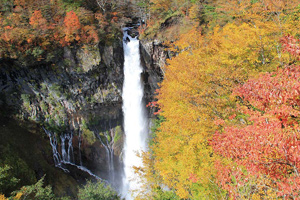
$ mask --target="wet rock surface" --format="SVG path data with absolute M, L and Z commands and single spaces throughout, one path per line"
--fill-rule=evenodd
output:
M 0 60 L 0 103 L 1 115 L 5 117 L 9 117 L 13 116 L 24 121 L 33 122 L 37 123 L 40 127 L 40 135 L 47 135 L 41 131 L 42 127 L 55 133 L 57 137 L 64 134 L 74 133 L 73 142 L 75 164 L 81 165 L 90 169 L 93 173 L 106 179 L 109 179 L 108 175 L 110 173 L 108 168 L 106 148 L 107 140 L 111 143 L 111 148 L 114 152 L 112 161 L 115 163 L 117 170 L 121 170 L 120 154 L 122 150 L 123 132 L 122 124 L 123 122 L 122 105 L 123 67 L 124 60 L 123 55 L 122 41 L 118 41 L 108 45 L 102 43 L 97 46 L 81 48 L 75 47 L 71 48 L 65 47 L 62 59 L 55 63 L 46 63 L 29 66 L 23 66 L 16 60 Z M 73 172 L 73 178 L 78 179 L 81 175 L 77 173 L 78 169 L 68 166 Z M 57 149 L 61 154 L 61 145 L 58 139 Z M 97 134 L 104 142 L 102 143 L 96 138 Z M 82 174 L 84 178 L 89 175 Z
M 164 70 L 166 62 L 166 59 L 170 58 L 169 53 L 165 50 L 165 46 L 159 41 L 155 40 L 156 41 L 145 41 L 140 41 L 141 62 L 144 68 L 144 71 L 142 75 L 143 80 L 145 85 L 145 89 L 144 96 L 146 103 L 150 102 L 155 101 L 155 92 L 159 87 L 159 83 L 163 80 L 164 76 Z M 155 110 L 155 109 L 150 110 L 152 109 L 149 108 L 149 112 L 151 116 Z
M 42 127 L 54 133 L 57 138 L 65 134 L 75 134 L 72 139 L 74 164 L 84 166 L 96 175 L 112 182 L 120 180 L 123 168 L 122 163 L 122 152 L 124 140 L 122 103 L 122 90 L 124 77 L 123 72 L 124 58 L 122 40 L 108 44 L 102 43 L 92 47 L 65 47 L 59 52 L 63 52 L 55 63 L 38 62 L 26 67 L 16 60 L 0 59 L 0 104 L 1 116 L 5 118 L 13 117 L 26 122 L 37 124 L 36 132 L 42 136 L 44 141 L 49 141 Z M 168 55 L 161 42 L 156 41 L 140 41 L 141 60 L 144 70 L 142 77 L 145 87 L 144 98 L 146 103 L 155 100 L 153 95 L 158 87 L 158 83 L 162 81 L 164 74 L 164 65 Z M 90 175 L 71 165 L 66 165 L 71 179 L 67 181 L 60 181 L 54 183 L 58 186 L 64 182 L 70 183 L 76 181 L 81 183 L 86 178 L 94 179 Z M 48 150 L 46 158 L 49 166 L 54 167 L 52 152 Z M 40 177 L 44 174 L 45 170 L 36 165 L 36 178 Z M 134 27 L 130 34 L 133 38 L 138 36 L 137 26 L 133 24 Z M 57 150 L 62 154 L 62 143 L 58 138 Z M 64 189 L 74 195 L 75 188 Z M 64 173 L 61 169 L 55 169 L 55 174 Z M 56 194 L 64 193 L 57 188 Z M 111 163 L 114 167 L 113 177 L 112 175 Z M 155 111 L 149 109 L 150 116 Z M 115 183 L 116 188 L 122 183 Z

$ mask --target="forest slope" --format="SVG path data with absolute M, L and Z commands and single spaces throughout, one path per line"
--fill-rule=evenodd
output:
M 153 20 L 165 16 L 179 14 L 184 21 L 191 21 L 194 27 L 182 34 L 176 33 L 177 38 L 164 38 L 165 43 L 176 56 L 166 62 L 164 79 L 157 93 L 157 101 L 148 105 L 157 107 L 159 116 L 150 146 L 150 151 L 143 155 L 145 167 L 137 171 L 145 178 L 145 186 L 151 186 L 152 190 L 145 189 L 139 193 L 141 199 L 250 199 L 299 198 L 299 144 L 299 73 L 298 59 L 299 53 L 299 19 L 300 13 L 298 1 L 220 1 L 173 1 L 153 0 L 149 9 Z M 145 36 L 156 37 L 162 29 L 157 29 L 154 35 L 147 31 L 156 26 L 151 24 L 143 31 Z M 164 31 L 172 29 L 167 26 Z

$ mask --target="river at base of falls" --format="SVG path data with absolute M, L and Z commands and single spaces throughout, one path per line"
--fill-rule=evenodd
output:
M 144 93 L 143 83 L 141 79 L 141 73 L 144 72 L 140 62 L 139 41 L 137 38 L 133 38 L 126 32 L 131 28 L 125 28 L 124 31 L 123 43 L 124 51 L 124 75 L 123 92 L 122 96 L 123 100 L 124 125 L 125 137 L 126 135 L 123 153 L 124 153 L 124 173 L 122 195 L 126 200 L 130 200 L 134 198 L 130 191 L 138 190 L 141 186 L 141 182 L 134 172 L 133 166 L 138 167 L 142 167 L 142 159 L 136 154 L 147 150 L 148 123 L 146 115 L 145 103 L 143 101 L 143 91 Z

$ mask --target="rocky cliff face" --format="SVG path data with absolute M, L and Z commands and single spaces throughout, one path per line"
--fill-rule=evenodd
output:
M 31 62 L 26 63 L 35 63 L 31 66 L 24 66 L 16 60 L 0 60 L 0 105 L 1 113 L 0 117 L 5 118 L 13 116 L 19 120 L 37 124 L 35 131 L 44 136 L 44 142 L 50 142 L 42 127 L 56 138 L 58 153 L 63 157 L 63 151 L 69 147 L 67 136 L 72 134 L 72 158 L 73 163 L 84 166 L 100 177 L 112 181 L 121 180 L 120 175 L 122 171 L 122 150 L 124 141 L 122 104 L 123 68 L 124 60 L 122 42 L 118 41 L 112 44 L 100 44 L 96 46 L 66 47 L 59 51 L 62 52 L 55 63 Z M 144 67 L 143 80 L 145 84 L 145 101 L 149 102 L 155 100 L 153 95 L 158 87 L 158 83 L 162 81 L 164 74 L 164 65 L 168 55 L 161 43 L 157 41 L 140 41 L 141 61 Z M 47 162 L 54 167 L 55 162 L 51 159 L 47 155 Z M 149 117 L 153 117 L 154 109 L 149 109 Z M 77 180 L 81 175 L 72 173 Z M 72 166 L 64 166 L 73 172 Z M 39 177 L 44 173 L 39 170 Z
M 101 44 L 92 47 L 84 46 L 81 48 L 75 47 L 71 48 L 67 47 L 64 48 L 61 57 L 57 63 L 46 63 L 38 62 L 31 66 L 23 66 L 16 60 L 0 60 L 0 107 L 2 115 L 13 116 L 23 120 L 36 122 L 46 129 L 52 132 L 55 137 L 58 138 L 58 152 L 62 153 L 62 145 L 59 139 L 61 135 L 72 133 L 74 136 L 72 139 L 74 151 L 74 163 L 84 165 L 102 178 L 109 179 L 108 175 L 111 170 L 107 162 L 108 158 L 107 150 L 113 152 L 111 160 L 117 167 L 116 171 L 121 169 L 121 162 L 119 162 L 123 141 L 123 130 L 122 101 L 121 96 L 123 81 L 123 65 L 124 61 L 123 54 L 122 42 L 116 42 L 109 45 Z
M 144 68 L 143 78 L 145 85 L 145 90 L 144 97 L 146 101 L 146 102 L 150 102 L 155 101 L 155 91 L 159 88 L 158 84 L 163 80 L 164 75 L 164 71 L 166 60 L 166 59 L 170 58 L 170 54 L 166 51 L 164 46 L 159 40 L 149 41 L 145 40 L 140 42 L 141 62 Z M 151 117 L 153 117 L 153 112 L 156 110 L 153 108 L 154 109 L 149 109 L 150 118 Z

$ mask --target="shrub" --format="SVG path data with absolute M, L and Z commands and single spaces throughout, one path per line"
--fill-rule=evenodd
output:
M 119 195 L 117 193 L 111 186 L 107 185 L 101 181 L 99 181 L 95 183 L 88 181 L 86 185 L 82 188 L 79 189 L 78 198 L 80 200 L 119 200 L 121 199 Z

